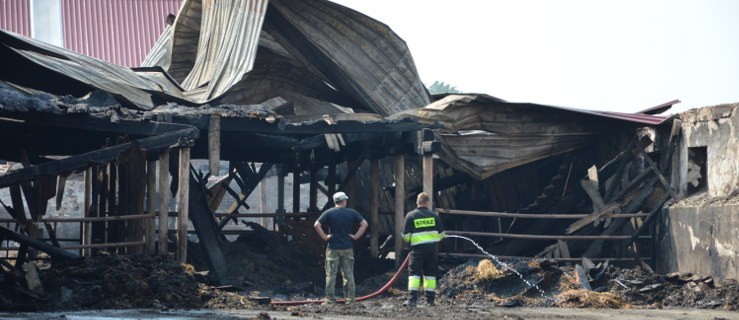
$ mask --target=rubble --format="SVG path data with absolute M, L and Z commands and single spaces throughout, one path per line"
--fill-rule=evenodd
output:
M 595 290 L 582 290 L 573 275 L 577 266 L 559 266 L 535 267 L 536 264 L 515 262 L 511 265 L 528 279 L 541 279 L 537 285 L 544 291 L 543 295 L 536 294 L 536 290 L 527 290 L 526 285 L 510 271 L 503 269 L 494 276 L 481 276 L 481 274 L 491 275 L 490 260 L 484 259 L 477 262 L 468 262 L 450 270 L 440 280 L 439 292 L 446 302 L 452 304 L 475 304 L 485 300 L 501 307 L 514 307 L 518 306 L 535 307 L 552 306 L 570 308 L 614 308 L 619 309 L 668 307 L 739 310 L 739 284 L 734 280 L 716 282 L 713 278 L 677 273 L 662 275 L 647 272 L 640 268 L 626 269 L 603 264 L 607 270 L 597 267 L 589 270 L 587 283 Z
M 253 308 L 256 304 L 245 297 L 235 293 L 222 291 L 208 285 L 205 277 L 199 276 L 191 265 L 177 263 L 172 257 L 166 257 L 135 255 L 100 255 L 79 262 L 51 266 L 41 263 L 39 273 L 45 291 L 45 295 L 35 295 L 23 294 L 24 290 L 18 286 L 18 278 L 6 281 L 0 297 L 4 311 L 27 310 L 123 309 L 140 308 L 169 309 L 174 308 L 184 309 L 207 308 Z

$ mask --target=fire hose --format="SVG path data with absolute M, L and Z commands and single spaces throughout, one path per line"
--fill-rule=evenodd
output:
M 408 266 L 410 254 L 405 259 L 392 278 L 381 288 L 377 291 L 368 295 L 363 296 L 356 298 L 356 302 L 367 300 L 375 297 L 381 294 L 391 287 L 397 280 L 401 274 L 404 269 Z M 275 301 L 271 302 L 272 305 L 287 306 L 293 306 L 307 304 L 320 304 L 326 301 L 323 299 L 316 300 L 311 300 L 289 301 Z M 339 303 L 343 303 L 346 301 L 343 299 L 337 299 L 336 302 Z

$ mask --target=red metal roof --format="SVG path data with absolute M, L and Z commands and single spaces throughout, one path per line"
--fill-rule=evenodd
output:
M 120 65 L 131 67 L 139 66 L 166 26 L 166 18 L 168 14 L 177 14 L 183 0 L 62 0 L 63 35 L 65 48 L 87 55 Z
M 0 0 L 0 28 L 9 31 L 30 37 L 31 33 L 30 6 L 29 0 Z

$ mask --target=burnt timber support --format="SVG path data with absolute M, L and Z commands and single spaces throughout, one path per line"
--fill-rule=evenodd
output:
M 272 167 L 272 163 L 263 163 L 258 171 L 255 172 L 255 168 L 249 167 L 245 162 L 238 162 L 233 165 L 240 176 L 234 178 L 241 187 L 241 194 L 237 193 L 226 184 L 222 186 L 235 200 L 234 204 L 229 208 L 228 213 L 229 215 L 238 214 L 238 209 L 243 206 L 246 209 L 251 209 L 245 201 L 262 181 Z M 237 223 L 237 219 L 227 216 L 218 221 L 218 230 L 223 229 L 228 222 L 232 220 Z
M 277 185 L 278 191 L 277 189 L 278 197 L 276 214 L 282 214 L 286 213 L 285 206 L 285 180 L 284 165 L 279 165 L 277 171 L 277 181 L 278 179 Z M 275 222 L 275 226 L 279 227 L 283 222 L 285 218 L 278 217 Z
M 365 157 L 364 152 L 355 159 L 347 163 L 347 174 L 338 185 L 338 190 L 344 190 L 349 183 L 354 184 L 347 188 L 347 194 L 350 198 L 348 201 L 348 206 L 352 207 L 353 202 L 352 198 L 354 191 L 348 192 L 352 188 L 356 189 L 356 182 L 355 177 L 358 170 L 361 166 L 364 161 Z M 321 211 L 325 211 L 333 205 L 332 194 L 327 192 L 327 197 L 329 198 Z
M 379 192 L 380 188 L 379 173 L 379 159 L 370 159 L 370 196 L 371 200 L 370 221 L 370 253 L 372 257 L 379 257 L 379 243 L 378 245 L 379 237 Z
M 296 154 L 296 157 L 293 170 L 293 178 L 292 201 L 292 212 L 296 213 L 300 212 L 300 163 L 299 154 Z
M 220 166 L 221 144 L 221 117 L 218 115 L 211 115 L 210 118 L 208 132 L 208 141 L 209 163 L 209 167 L 210 175 L 215 176 L 219 176 Z
M 397 154 L 395 157 L 395 201 L 394 236 L 395 264 L 397 268 L 403 260 L 402 254 L 403 244 L 402 231 L 404 223 L 405 207 L 404 208 L 405 200 L 405 154 Z
M 226 264 L 221 250 L 218 231 L 216 221 L 213 217 L 213 213 L 210 209 L 205 191 L 205 181 L 199 181 L 197 177 L 193 175 L 188 164 L 185 168 L 189 171 L 181 172 L 179 181 L 186 180 L 190 190 L 184 198 L 188 198 L 189 217 L 192 221 L 195 230 L 198 237 L 200 246 L 209 269 L 209 278 L 217 285 L 222 285 L 226 275 Z M 178 254 L 180 249 L 179 235 L 178 237 Z M 184 237 L 185 249 L 186 250 L 187 241 Z M 185 231 L 185 238 L 187 236 L 187 228 Z M 185 228 L 187 225 L 187 221 L 185 221 Z M 178 229 L 178 235 L 181 230 L 182 229 Z
M 9 240 L 17 242 L 23 247 L 30 247 L 45 252 L 54 260 L 62 260 L 79 258 L 79 256 L 58 247 L 53 246 L 37 239 L 16 233 L 11 230 L 4 227 L 0 226 L 0 236 L 6 240 Z M 19 252 L 19 259 L 21 256 Z
M 267 196 L 267 180 L 263 179 L 259 184 L 260 191 L 259 196 L 260 194 L 260 212 L 267 212 L 268 203 Z M 270 229 L 268 228 L 269 222 L 269 218 L 267 217 L 261 217 L 260 219 L 261 225 L 266 229 Z
M 424 154 L 422 159 L 423 175 L 423 192 L 429 195 L 429 199 L 430 201 L 429 206 L 429 210 L 433 208 L 434 193 L 433 190 L 433 154 Z
M 93 172 L 92 168 L 86 168 L 84 175 L 85 185 L 84 198 L 83 217 L 87 218 L 90 217 L 90 209 L 93 200 L 92 189 Z M 81 245 L 87 245 L 91 244 L 92 234 L 91 222 L 84 222 L 82 225 L 82 236 Z M 87 257 L 91 256 L 91 249 L 86 247 L 83 251 L 83 256 Z
M 43 163 L 18 170 L 0 177 L 0 188 L 6 187 L 35 179 L 41 176 L 55 176 L 65 172 L 69 172 L 87 167 L 91 163 L 104 163 L 112 161 L 116 159 L 119 153 L 130 148 L 133 143 L 129 142 L 102 149 L 89 152 L 59 160 Z M 144 139 L 139 140 L 139 145 L 141 149 L 152 150 L 166 148 L 176 144 L 180 138 L 195 139 L 198 134 L 198 129 L 190 127 L 179 130 Z
M 336 164 L 332 162 L 333 163 L 329 163 L 328 168 L 328 173 L 327 177 L 326 182 L 328 193 L 329 198 L 333 196 L 333 194 L 337 191 L 336 186 L 337 168 Z
M 166 149 L 160 153 L 158 162 L 159 180 L 158 178 L 159 198 L 159 214 L 158 218 L 159 240 L 159 249 L 158 251 L 159 255 L 166 255 L 168 251 L 168 218 L 170 195 L 169 180 L 169 158 L 170 150 Z
M 318 212 L 317 204 L 318 186 L 317 178 L 318 169 L 315 165 L 312 165 L 310 171 L 309 194 L 309 204 L 307 212 L 316 213 Z
M 156 215 L 156 186 L 157 182 L 156 175 L 156 171 L 157 165 L 156 160 L 147 160 L 147 174 L 146 197 L 146 206 L 147 214 L 153 217 Z M 155 243 L 155 230 L 156 232 L 155 218 L 150 218 L 144 221 L 146 233 L 145 236 L 146 243 L 145 250 L 146 254 L 152 255 L 156 252 Z
M 429 208 L 433 210 L 434 206 L 434 167 L 433 154 L 439 151 L 440 147 L 440 143 L 435 140 L 434 132 L 430 129 L 423 129 L 418 132 L 417 140 L 417 153 L 422 156 L 423 187 L 423 192 L 427 193 L 430 199 Z
M 189 200 L 190 194 L 189 190 L 190 186 L 190 148 L 187 146 L 179 148 L 178 192 L 177 201 L 178 206 L 177 229 L 177 258 L 180 263 L 186 263 L 187 257 L 187 234 L 189 222 Z

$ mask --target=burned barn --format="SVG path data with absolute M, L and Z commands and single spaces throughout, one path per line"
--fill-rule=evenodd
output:
M 127 68 L 0 29 L 0 130 L 5 138 L 0 153 L 6 171 L 0 176 L 0 250 L 0 265 L 9 272 L 19 271 L 27 261 L 38 260 L 64 261 L 110 254 L 175 255 L 180 263 L 200 260 L 213 284 L 232 284 L 225 246 L 237 236 L 258 241 L 273 237 L 305 244 L 320 262 L 322 244 L 312 230 L 315 219 L 333 204 L 328 200 L 335 191 L 347 191 L 351 204 L 371 222 L 367 238 L 359 242 L 358 254 L 376 263 L 394 255 L 396 267 L 402 262 L 403 244 L 399 235 L 405 213 L 413 208 L 415 195 L 422 190 L 433 194 L 433 205 L 443 218 L 448 234 L 472 238 L 485 250 L 506 261 L 533 258 L 566 263 L 604 262 L 661 271 L 694 271 L 735 278 L 732 232 L 730 216 L 737 206 L 700 200 L 736 196 L 736 105 L 691 111 L 678 116 L 662 116 L 677 100 L 636 113 L 607 112 L 507 101 L 483 94 L 429 95 L 420 79 L 408 47 L 388 26 L 330 1 L 249 0 L 216 7 L 209 0 L 186 0 L 139 68 Z M 471 243 L 452 238 L 441 243 L 441 257 L 454 262 L 486 257 Z M 727 239 L 703 245 L 705 239 L 685 238 L 685 232 L 715 233 Z M 691 260 L 695 251 L 712 258 L 711 271 Z M 711 227 L 696 218 L 705 208 Z M 714 133 L 733 138 L 716 142 Z

